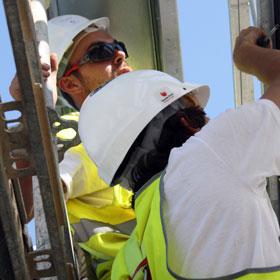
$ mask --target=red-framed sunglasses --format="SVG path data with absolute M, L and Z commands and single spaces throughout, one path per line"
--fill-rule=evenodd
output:
M 121 42 L 116 41 L 113 43 L 108 43 L 100 42 L 93 45 L 88 51 L 85 56 L 71 67 L 64 75 L 64 77 L 65 77 L 69 76 L 72 72 L 78 70 L 82 65 L 87 63 L 90 62 L 99 62 L 103 61 L 108 60 L 114 57 L 115 53 L 115 49 L 119 50 L 125 53 L 125 58 L 128 58 L 128 53 L 126 49 L 125 44 Z

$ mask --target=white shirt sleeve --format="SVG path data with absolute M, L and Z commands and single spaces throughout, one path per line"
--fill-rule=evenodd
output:
M 255 103 L 244 105 L 234 110 L 228 110 L 209 122 L 196 136 L 202 139 L 236 175 L 246 179 L 247 182 L 256 184 L 257 177 L 268 177 L 280 174 L 280 109 L 272 102 L 266 99 L 262 99 Z
M 60 176 L 63 181 L 66 188 L 65 196 L 66 200 L 79 197 L 84 196 L 95 193 L 101 190 L 109 188 L 105 182 L 98 176 L 97 168 L 92 161 L 91 161 L 81 143 L 80 145 L 73 147 L 66 151 L 64 158 L 59 164 Z

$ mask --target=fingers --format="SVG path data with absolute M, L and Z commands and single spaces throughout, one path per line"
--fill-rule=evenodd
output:
M 43 62 L 41 62 L 42 71 L 43 70 L 47 71 L 50 70 L 50 66 L 47 64 Z
M 49 69 L 50 71 L 50 66 L 48 64 L 41 62 L 42 71 L 44 82 L 45 82 L 50 75 Z
M 241 31 L 239 35 L 236 39 L 236 46 L 237 48 L 240 44 L 244 44 L 257 45 L 257 41 L 261 36 L 265 36 L 266 34 L 266 32 L 261 29 L 254 27 L 251 26 L 247 28 L 242 30 Z
M 56 86 L 57 82 L 57 78 L 58 64 L 57 55 L 54 53 L 53 52 L 50 56 L 51 68 L 51 74 L 52 86 L 53 96 L 54 106 L 55 106 L 57 99 L 57 88 Z
M 235 45 L 233 53 L 233 58 L 235 65 L 239 70 L 252 74 L 252 65 L 255 65 L 254 60 L 256 60 L 256 58 L 252 53 L 254 50 L 259 53 L 261 46 L 260 48 L 257 44 L 257 40 L 262 36 L 266 35 L 266 32 L 258 28 L 252 26 L 242 30 L 239 35 L 236 39 Z
M 233 58 L 235 65 L 239 70 L 255 76 L 262 82 L 267 85 L 271 85 L 275 80 L 280 79 L 280 54 L 279 50 L 270 49 L 272 48 L 271 41 L 268 48 L 266 47 L 262 47 L 257 44 L 257 40 L 262 36 L 266 36 L 267 33 L 260 29 L 254 27 L 250 27 L 246 29 L 241 31 L 240 34 L 236 40 L 236 44 L 233 53 Z
M 57 75 L 58 67 L 57 55 L 54 53 L 53 52 L 50 56 L 50 59 L 51 67 L 47 64 L 43 62 L 41 62 L 42 72 L 44 80 L 44 83 L 50 76 L 50 71 L 48 70 L 52 70 L 51 71 L 52 76 Z
M 54 53 L 53 52 L 50 56 L 51 65 L 51 69 L 52 73 L 53 71 L 57 71 L 58 70 L 58 66 L 57 55 Z
M 56 54 L 51 54 L 50 59 L 51 63 L 51 67 L 47 63 L 41 62 L 41 65 L 44 82 L 52 75 L 52 81 L 54 93 L 54 97 L 55 103 L 57 98 L 56 95 L 57 95 L 56 90 L 56 77 L 58 69 L 58 65 L 57 58 Z M 20 100 L 22 99 L 20 86 L 17 74 L 16 73 L 12 81 L 11 82 L 9 89 L 11 96 L 16 100 Z M 50 70 L 51 68 L 51 73 L 50 74 Z
M 243 43 L 255 45 L 260 46 L 262 46 L 258 44 L 258 40 L 262 37 L 265 37 L 267 34 L 268 33 L 263 30 L 252 26 L 242 30 L 241 31 L 239 35 L 236 39 L 236 44 Z M 272 42 L 270 38 L 269 40 L 269 44 L 267 46 L 263 46 L 261 47 L 272 48 Z
M 12 81 L 11 82 L 9 89 L 11 95 L 14 99 L 15 100 L 21 100 L 22 96 L 21 98 L 21 91 L 18 78 L 17 73 L 16 73 Z

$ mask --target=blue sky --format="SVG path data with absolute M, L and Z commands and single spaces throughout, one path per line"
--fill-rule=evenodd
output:
M 15 71 L 15 66 L 12 52 L 11 48 L 11 44 L 9 39 L 9 35 L 7 27 L 5 15 L 3 5 L 3 1 L 0 1 L 0 33 L 2 38 L 1 49 L 1 60 L 2 64 L 1 69 L 1 75 L 0 92 L 2 100 L 2 102 L 4 102 L 12 100 L 9 95 L 8 91 L 10 82 L 14 75 L 16 70 Z
M 201 84 L 205 84 L 209 85 L 211 93 L 209 102 L 205 110 L 211 119 L 227 108 L 234 108 L 234 97 L 231 44 L 230 27 L 228 0 L 204 1 L 206 0 L 177 0 L 181 43 L 182 57 L 184 73 L 184 80 Z
M 211 92 L 210 100 L 205 110 L 211 118 L 215 117 L 218 113 L 224 111 L 225 109 L 234 107 L 234 95 L 232 65 L 231 44 L 228 3 L 228 0 L 217 0 L 213 1 L 199 0 L 178 0 L 178 10 L 182 55 L 185 81 L 209 85 Z M 10 44 L 3 6 L 3 2 L 0 0 L 0 33 L 2 37 L 1 50 L 1 75 L 0 92 L 3 103 L 11 100 L 8 91 L 9 85 L 16 71 Z M 32 235 L 34 241 L 33 232 Z

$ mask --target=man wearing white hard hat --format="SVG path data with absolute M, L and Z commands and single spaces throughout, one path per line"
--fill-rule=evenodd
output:
M 234 62 L 239 69 L 254 75 L 270 87 L 260 100 L 252 104 L 243 105 L 234 110 L 229 110 L 212 120 L 208 121 L 202 108 L 206 105 L 209 94 L 208 87 L 180 82 L 166 74 L 151 70 L 134 71 L 116 78 L 91 94 L 80 109 L 79 132 L 86 151 L 97 166 L 100 175 L 109 186 L 119 183 L 135 191 L 135 206 L 137 225 L 128 241 L 115 258 L 112 269 L 111 279 L 273 279 L 280 279 L 280 260 L 279 225 L 266 191 L 266 177 L 280 174 L 280 51 L 259 47 L 256 42 L 266 32 L 252 27 L 242 31 L 237 39 L 234 52 Z
M 76 239 L 82 248 L 91 254 L 97 262 L 94 264 L 98 278 L 106 279 L 106 271 L 110 270 L 109 262 L 103 265 L 102 261 L 112 260 L 127 239 L 135 225 L 135 214 L 131 206 L 132 192 L 125 189 L 118 185 L 110 189 L 98 175 L 96 167 L 89 158 L 81 144 L 70 149 L 65 153 L 63 161 L 59 165 L 60 173 L 65 193 L 68 216 Z M 58 99 L 57 106 L 67 112 L 66 107 L 79 109 L 89 93 L 106 81 L 131 70 L 126 61 L 128 54 L 124 44 L 114 39 L 107 33 L 109 28 L 109 19 L 104 17 L 92 20 L 76 15 L 64 15 L 50 19 L 48 24 L 50 51 L 57 55 L 58 67 L 57 81 L 53 81 L 54 85 L 58 84 Z M 10 89 L 11 94 L 16 100 L 21 98 L 20 90 L 17 79 L 13 79 Z M 65 130 L 60 132 L 58 136 L 67 139 L 71 138 L 71 131 Z M 64 118 L 78 120 L 79 113 L 75 111 Z M 47 65 L 42 64 L 43 75 L 46 79 L 49 75 Z M 33 203 L 32 196 L 27 206 L 31 207 Z M 55 66 L 56 58 L 52 56 L 53 61 Z M 32 190 L 32 185 L 29 189 L 29 194 Z M 28 189 L 24 187 L 25 194 Z M 57 68 L 53 67 L 56 72 Z
M 102 18 L 91 20 L 75 15 L 66 15 L 52 18 L 48 23 L 50 50 L 57 54 L 59 65 L 57 77 L 59 90 L 63 93 L 64 98 L 68 100 L 70 105 L 79 110 L 84 100 L 89 93 L 103 83 L 123 73 L 130 72 L 131 70 L 126 61 L 128 54 L 124 43 L 117 41 L 108 34 L 109 22 L 109 18 Z

